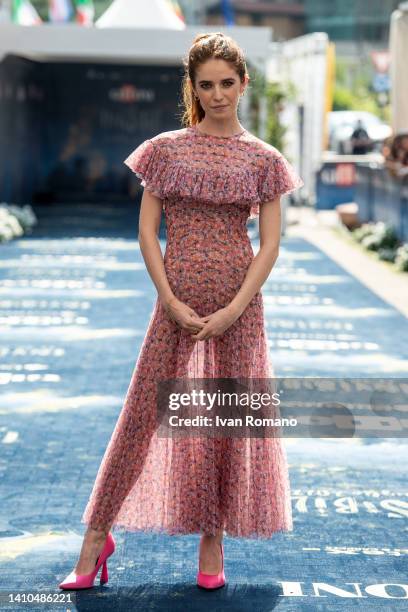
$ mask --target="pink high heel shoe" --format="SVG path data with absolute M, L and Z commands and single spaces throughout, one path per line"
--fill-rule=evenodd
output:
M 105 542 L 104 547 L 97 560 L 94 569 L 90 574 L 84 575 L 78 575 L 73 571 L 58 585 L 60 589 L 69 590 L 74 590 L 90 588 L 94 586 L 94 581 L 101 566 L 103 566 L 100 578 L 100 585 L 104 584 L 108 582 L 108 574 L 107 561 L 108 557 L 112 555 L 115 549 L 115 541 L 113 535 L 109 531 Z
M 209 589 L 216 589 L 222 587 L 226 584 L 226 580 L 224 570 L 224 557 L 223 544 L 220 543 L 222 562 L 222 568 L 219 574 L 205 574 L 199 570 L 197 574 L 197 585 L 202 588 Z

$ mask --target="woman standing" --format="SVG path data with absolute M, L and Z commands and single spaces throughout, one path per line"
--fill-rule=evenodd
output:
M 219 439 L 212 437 L 158 437 L 156 417 L 157 386 L 160 381 L 177 378 L 269 378 L 274 376 L 269 357 L 261 290 L 278 256 L 280 236 L 280 196 L 302 186 L 303 182 L 279 151 L 242 128 L 237 115 L 239 99 L 244 93 L 249 79 L 242 51 L 231 38 L 221 33 L 197 35 L 185 62 L 186 71 L 183 84 L 184 112 L 182 129 L 160 133 L 138 146 L 124 162 L 141 180 L 144 188 L 139 221 L 139 245 L 158 295 L 120 415 L 103 458 L 82 521 L 88 525 L 77 566 L 59 586 L 68 590 L 90 586 L 102 565 L 101 583 L 108 580 L 106 560 L 115 549 L 111 528 L 181 534 L 201 533 L 197 584 L 207 589 L 225 585 L 222 538 L 224 532 L 233 537 L 271 537 L 274 532 L 293 529 L 287 463 L 281 437 L 234 437 Z M 259 215 L 260 249 L 255 257 L 246 229 L 247 219 Z M 163 259 L 157 235 L 163 209 L 167 227 L 167 244 Z

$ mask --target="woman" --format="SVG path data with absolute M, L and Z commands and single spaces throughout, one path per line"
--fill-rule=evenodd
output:
M 389 138 L 384 144 L 382 151 L 385 159 L 385 166 L 389 171 L 390 174 L 395 177 L 402 177 L 407 174 L 408 162 L 408 133 L 401 133 Z
M 144 185 L 139 224 L 139 240 L 146 267 L 159 293 L 118 421 L 104 456 L 82 522 L 88 524 L 76 568 L 60 585 L 61 589 L 92 586 L 99 567 L 103 566 L 101 582 L 108 581 L 106 559 L 114 551 L 113 526 L 132 531 L 150 531 L 177 534 L 203 533 L 200 543 L 197 584 L 207 589 L 225 585 L 222 538 L 224 531 L 234 537 L 270 537 L 274 532 L 292 530 L 290 494 L 285 452 L 280 438 L 239 437 L 222 439 L 190 436 L 182 438 L 158 436 L 155 416 L 158 382 L 170 379 L 223 378 L 272 378 L 260 289 L 277 259 L 280 239 L 280 196 L 304 184 L 278 150 L 249 133 L 239 122 L 237 112 L 239 99 L 245 92 L 249 79 L 242 51 L 231 38 L 220 33 L 197 35 L 186 59 L 183 92 L 185 108 L 183 129 L 164 132 L 144 142 L 124 160 Z M 260 248 L 255 258 L 246 229 L 246 220 L 259 214 Z M 157 235 L 163 208 L 167 226 L 166 252 L 163 259 Z

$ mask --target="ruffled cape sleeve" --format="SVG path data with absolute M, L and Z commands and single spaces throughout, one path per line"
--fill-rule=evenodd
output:
M 258 193 L 259 197 L 251 203 L 250 218 L 255 218 L 259 213 L 262 203 L 274 200 L 276 197 L 290 193 L 304 185 L 304 181 L 297 173 L 293 167 L 281 153 L 278 152 L 271 155 L 267 155 L 265 164 L 258 174 Z
M 166 165 L 166 161 L 163 150 L 156 145 L 149 139 L 139 145 L 123 162 L 142 180 L 141 185 L 146 188 L 155 195 L 160 198 L 164 198 L 162 177 Z
M 291 165 L 277 149 L 264 149 L 259 154 L 259 148 L 249 149 L 248 160 L 256 160 L 256 164 L 245 163 L 234 165 L 223 165 L 212 163 L 213 151 L 208 143 L 208 156 L 202 158 L 208 162 L 203 164 L 201 158 L 198 164 L 191 152 L 191 141 L 187 139 L 173 142 L 169 136 L 166 140 L 162 135 L 143 141 L 123 162 L 142 180 L 140 184 L 162 200 L 187 198 L 196 201 L 215 203 L 219 205 L 235 203 L 249 212 L 249 218 L 255 218 L 259 213 L 261 204 L 274 199 L 279 195 L 291 192 L 302 186 L 304 182 Z

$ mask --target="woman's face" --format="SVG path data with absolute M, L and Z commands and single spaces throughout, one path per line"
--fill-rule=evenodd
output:
M 196 77 L 194 91 L 198 95 L 200 103 L 206 115 L 216 120 L 224 120 L 236 117 L 237 110 L 240 94 L 244 92 L 247 82 L 241 83 L 239 76 L 232 65 L 225 60 L 212 58 L 199 66 L 196 72 Z M 216 108 L 221 105 L 223 108 Z

